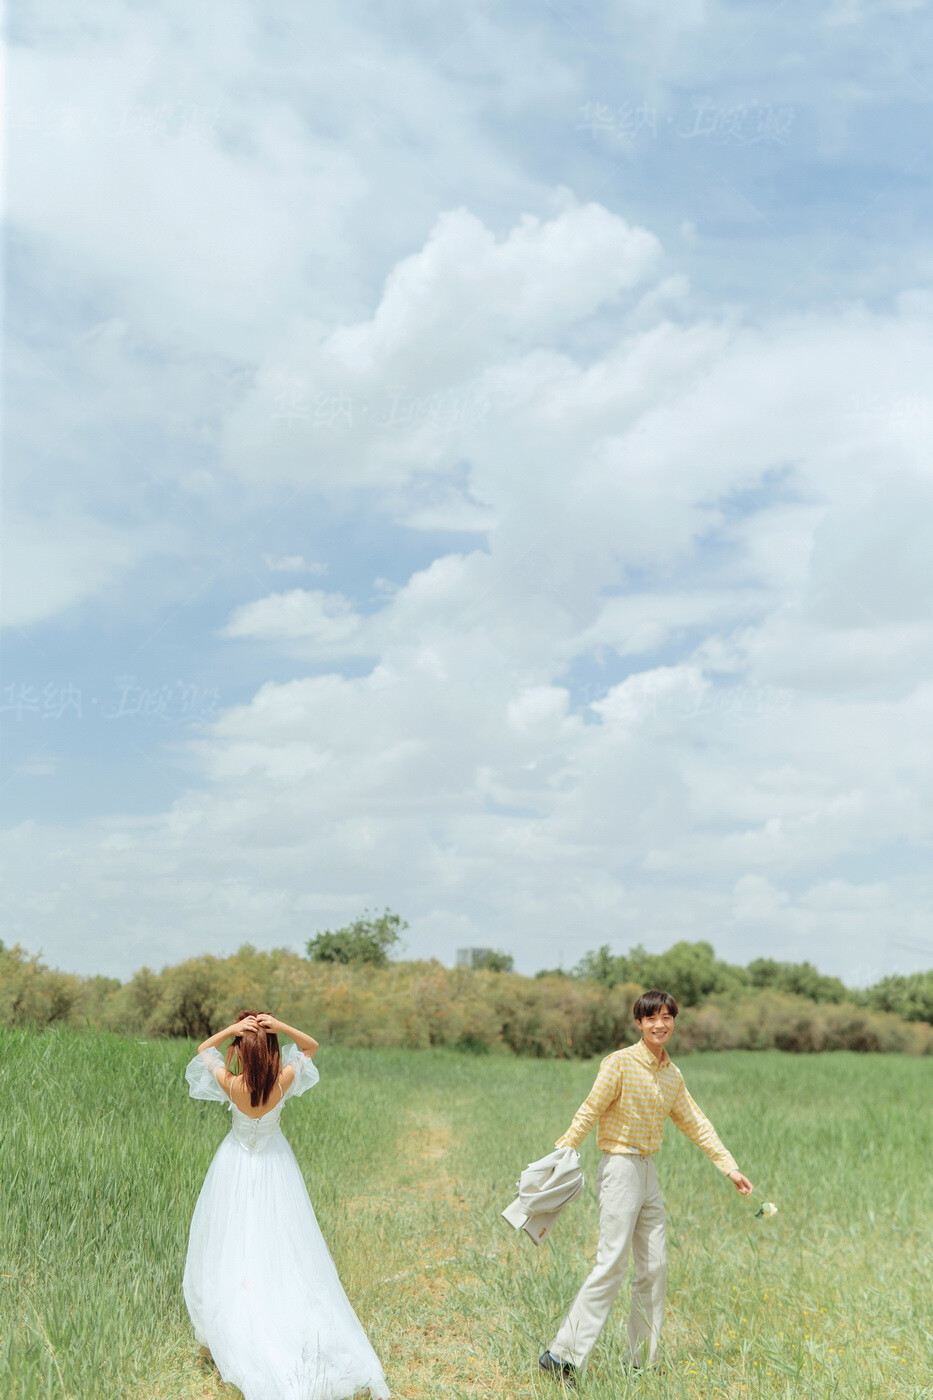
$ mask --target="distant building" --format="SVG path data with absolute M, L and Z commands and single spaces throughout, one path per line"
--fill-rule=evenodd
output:
M 461 968 L 475 968 L 483 963 L 486 958 L 494 952 L 489 948 L 467 948 L 456 951 L 456 967 Z

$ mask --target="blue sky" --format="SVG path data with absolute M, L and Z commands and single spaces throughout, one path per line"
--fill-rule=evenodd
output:
M 63 967 L 121 974 L 202 951 L 301 943 L 314 931 L 386 903 L 408 918 L 407 954 L 451 960 L 459 945 L 506 947 L 523 971 L 575 960 L 586 948 L 707 937 L 729 959 L 806 957 L 855 984 L 931 964 L 931 503 L 930 6 L 922 0 L 781 5 L 686 2 L 669 15 L 653 4 L 342 7 L 79 3 L 23 3 L 10 18 L 2 754 L 5 934 Z

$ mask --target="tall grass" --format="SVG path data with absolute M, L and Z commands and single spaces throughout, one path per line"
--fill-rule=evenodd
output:
M 682 1059 L 689 1086 L 758 1188 L 781 1206 L 775 1221 L 756 1221 L 751 1207 L 671 1125 L 658 1165 L 670 1217 L 670 1282 L 665 1375 L 629 1381 L 621 1370 L 622 1298 L 591 1360 L 582 1388 L 592 1400 L 663 1396 L 679 1400 L 863 1400 L 931 1397 L 929 1341 L 929 1060 L 841 1053 L 808 1058 L 736 1051 Z M 320 1087 L 287 1109 L 285 1123 L 342 1278 L 400 1397 L 538 1397 L 555 1393 L 534 1367 L 591 1261 L 595 1239 L 594 1143 L 585 1145 L 587 1187 L 540 1250 L 498 1220 L 521 1166 L 548 1149 L 590 1086 L 595 1064 L 462 1056 L 448 1051 L 325 1049 Z M 229 1124 L 222 1106 L 188 1100 L 182 1073 L 193 1046 L 177 1041 L 141 1043 L 104 1034 L 0 1032 L 0 1074 L 5 1088 L 0 1153 L 0 1320 L 0 1394 L 4 1400 L 183 1400 L 235 1397 L 198 1358 L 179 1289 L 189 1217 L 211 1155 Z

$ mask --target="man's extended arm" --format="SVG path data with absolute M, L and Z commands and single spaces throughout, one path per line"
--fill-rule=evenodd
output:
M 602 1114 L 619 1094 L 622 1086 L 622 1071 L 617 1055 L 611 1054 L 602 1061 L 597 1077 L 589 1094 L 578 1110 L 569 1129 L 557 1141 L 556 1146 L 577 1148 Z
M 747 1178 L 740 1172 L 734 1159 L 722 1143 L 711 1124 L 687 1091 L 682 1082 L 678 1095 L 670 1110 L 670 1116 L 676 1126 L 698 1146 L 722 1172 L 730 1177 L 742 1194 L 749 1194 L 753 1188 Z

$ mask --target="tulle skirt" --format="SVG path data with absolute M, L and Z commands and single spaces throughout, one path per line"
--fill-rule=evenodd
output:
M 223 1380 L 240 1388 L 246 1400 L 344 1400 L 365 1389 L 380 1400 L 390 1395 L 382 1367 L 344 1291 L 317 1222 L 297 1161 L 285 1137 L 279 1131 L 258 1150 L 245 1150 L 230 1134 L 220 1146 L 207 1173 L 191 1222 L 183 1286 L 185 1299 L 199 1344 L 208 1347 Z

